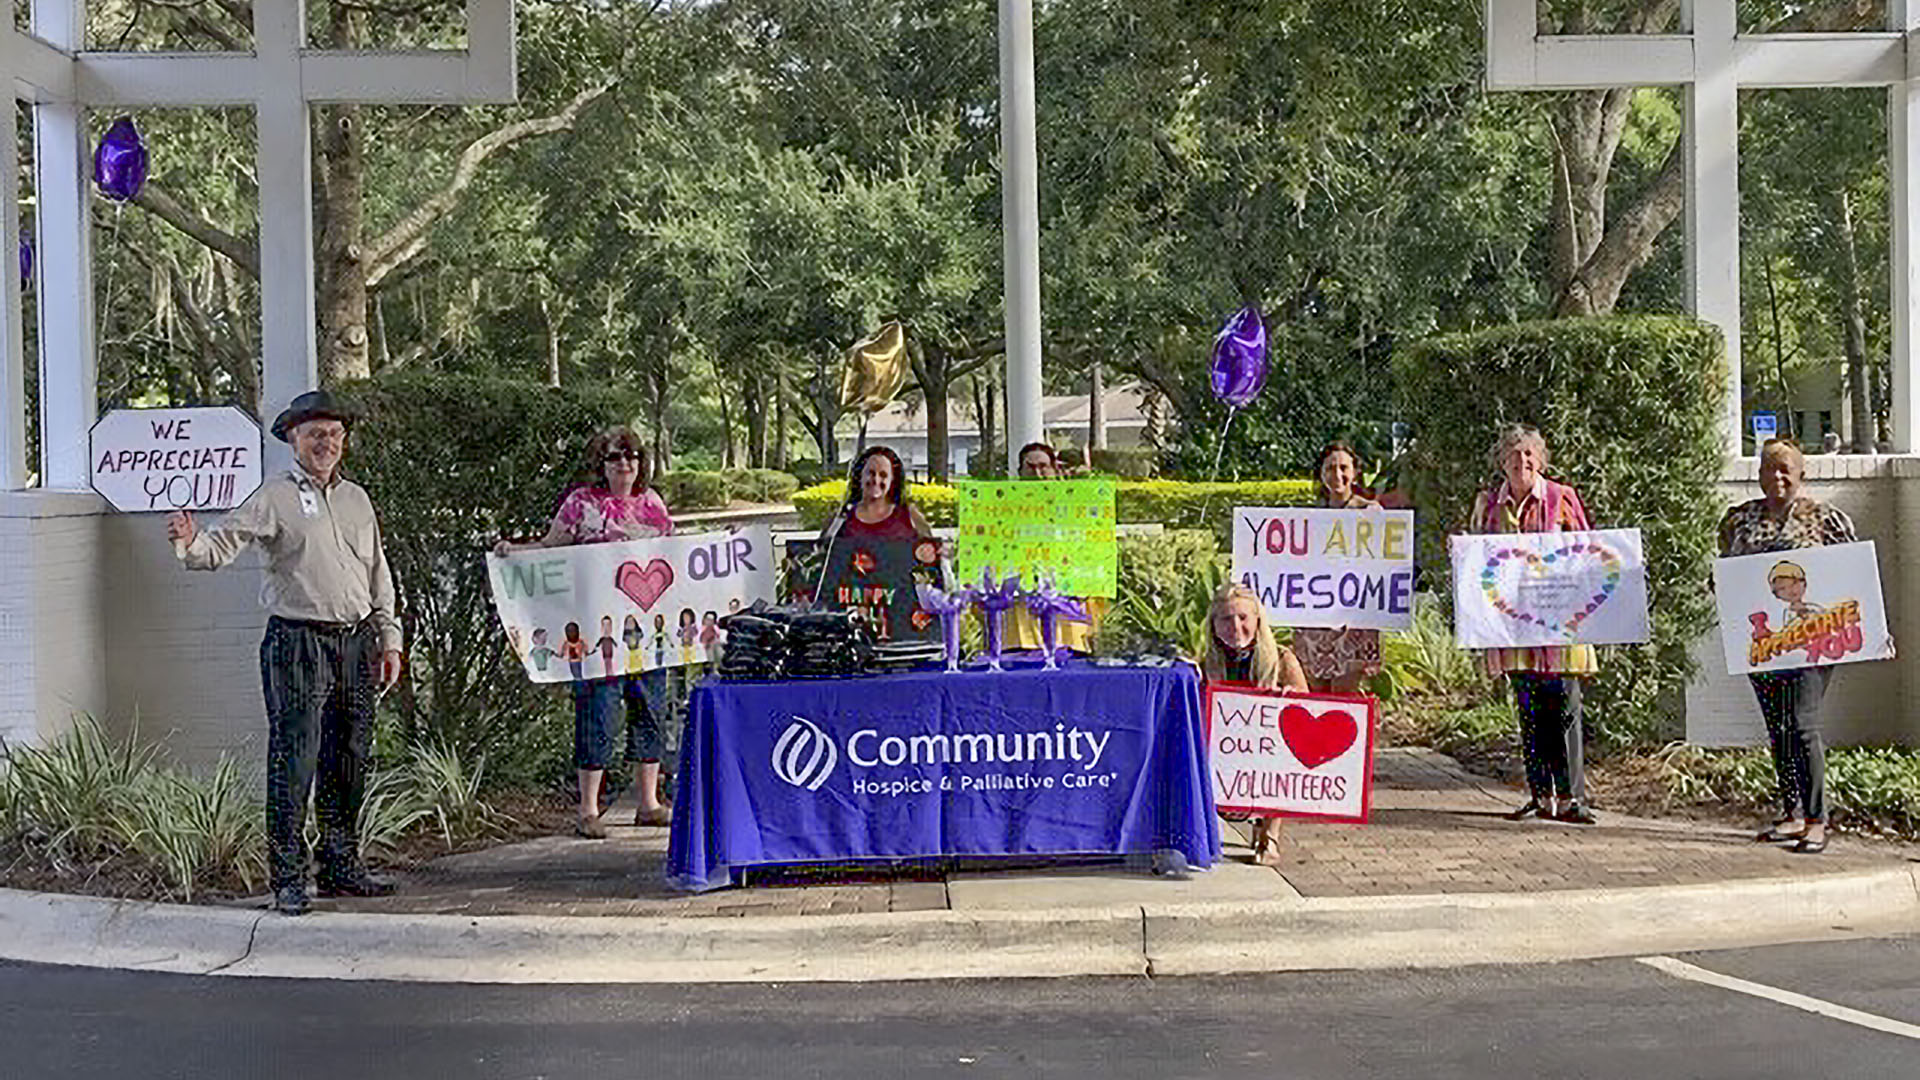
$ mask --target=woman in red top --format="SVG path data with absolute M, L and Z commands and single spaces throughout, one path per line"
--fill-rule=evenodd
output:
M 905 471 L 897 454 L 886 446 L 872 446 L 857 457 L 849 471 L 849 482 L 841 513 L 822 533 L 822 542 L 832 539 L 838 523 L 838 535 L 850 538 L 893 540 L 913 540 L 933 535 L 924 517 L 908 500 Z

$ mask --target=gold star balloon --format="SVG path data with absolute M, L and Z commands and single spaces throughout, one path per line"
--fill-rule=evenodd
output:
M 904 326 L 898 322 L 888 322 L 874 333 L 848 349 L 840 396 L 842 408 L 874 414 L 890 403 L 905 384 L 909 363 Z

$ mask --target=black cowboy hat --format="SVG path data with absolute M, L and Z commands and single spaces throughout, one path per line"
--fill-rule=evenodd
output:
M 316 419 L 333 419 L 350 426 L 353 420 L 352 413 L 326 390 L 312 390 L 296 396 L 285 410 L 276 418 L 271 427 L 272 434 L 282 442 L 289 442 L 289 432 L 295 427 L 305 422 Z

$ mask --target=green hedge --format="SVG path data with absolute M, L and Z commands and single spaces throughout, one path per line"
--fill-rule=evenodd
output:
M 1441 595 L 1450 595 L 1445 537 L 1465 530 L 1475 493 L 1498 479 L 1486 455 L 1501 426 L 1514 421 L 1538 426 L 1548 442 L 1552 463 L 1548 473 L 1578 488 L 1595 528 L 1638 527 L 1643 532 L 1653 616 L 1653 641 L 1648 645 L 1602 649 L 1602 673 L 1590 691 L 1588 716 L 1604 738 L 1629 741 L 1657 736 L 1674 713 L 1691 669 L 1687 647 L 1713 625 L 1714 614 L 1707 590 L 1716 521 L 1724 506 L 1714 487 L 1725 461 L 1719 426 L 1725 368 L 1723 340 L 1717 328 L 1695 319 L 1668 317 L 1623 317 L 1527 323 L 1421 341 L 1395 356 L 1396 415 L 1414 426 L 1409 482 L 1420 517 L 1419 541 L 1423 566 Z
M 656 475 L 653 479 L 653 484 L 670 510 L 674 512 L 725 508 L 729 502 L 729 484 L 726 476 L 719 472 L 690 470 L 676 471 Z
M 1149 480 L 1156 474 L 1158 466 L 1158 452 L 1150 447 L 1120 449 L 1096 449 L 1091 451 L 1091 467 L 1095 472 L 1114 475 L 1129 480 Z
M 492 606 L 483 554 L 501 536 L 523 538 L 542 535 L 563 492 L 580 478 L 585 444 L 596 430 L 636 414 L 637 401 L 618 391 L 557 389 L 529 383 L 464 375 L 397 373 L 337 388 L 361 413 L 346 460 L 346 472 L 368 488 L 380 517 L 409 651 L 410 677 L 392 700 L 399 713 L 400 735 L 409 747 L 436 739 L 470 762 L 485 752 L 491 774 L 504 780 L 542 767 L 541 756 L 557 741 L 543 737 L 544 726 L 562 723 L 554 697 L 529 683 L 506 644 Z
M 1231 509 L 1236 506 L 1308 505 L 1315 499 L 1315 484 L 1307 479 L 1207 483 L 1164 480 L 1118 482 L 1117 514 L 1121 523 L 1157 523 L 1177 529 L 1210 528 L 1223 543 L 1230 527 Z M 844 483 L 822 483 L 796 492 L 792 499 L 807 528 L 817 528 L 824 524 L 844 495 Z M 951 486 L 921 483 L 910 486 L 910 496 L 934 526 L 951 526 L 957 523 L 957 490 Z

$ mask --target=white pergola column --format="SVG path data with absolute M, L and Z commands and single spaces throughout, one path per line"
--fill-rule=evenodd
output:
M 10 73 L 4 78 L 6 94 L 0 105 L 0 245 L 4 245 L 4 263 L 0 263 L 0 404 L 7 411 L 0 423 L 0 492 L 24 488 L 30 468 L 27 459 L 25 412 L 25 391 L 20 279 L 13 259 L 21 239 L 19 209 L 18 111 Z
M 1686 190 L 1685 214 L 1686 280 L 1690 308 L 1696 315 L 1719 326 L 1723 330 L 1728 368 L 1723 405 L 1724 435 L 1731 454 L 1741 454 L 1744 423 L 1741 369 L 1740 242 L 1738 79 L 1732 55 L 1737 29 L 1735 6 L 1730 0 L 1699 0 L 1685 5 L 1691 20 L 1695 75 L 1685 90 Z
M 1000 65 L 1006 391 L 1008 434 L 1007 456 L 1009 475 L 1017 475 L 1019 447 L 1044 438 L 1041 399 L 1043 393 L 1037 175 L 1037 130 L 1033 57 L 1032 0 L 999 0 L 999 51 Z
M 89 490 L 88 435 L 97 414 L 97 363 L 93 268 L 90 150 L 84 106 L 71 100 L 39 102 L 35 110 L 35 167 L 37 203 L 38 345 L 42 487 L 57 490 Z M 34 33 L 48 44 L 67 52 L 76 52 L 84 45 L 84 6 L 81 0 L 35 0 L 32 6 Z
M 1912 448 L 1920 404 L 1912 373 L 1917 261 L 1909 233 L 1919 201 L 1911 156 L 1920 145 L 1911 35 L 1920 22 L 1911 10 L 1917 0 L 1891 0 L 1892 30 L 1823 34 L 1740 35 L 1735 0 L 1692 0 L 1683 8 L 1685 32 L 1670 34 L 1540 35 L 1536 0 L 1486 0 L 1487 87 L 1496 90 L 1566 90 L 1675 85 L 1685 90 L 1687 290 L 1693 312 L 1724 330 L 1729 364 L 1723 423 L 1728 447 L 1736 456 L 1742 448 L 1741 329 L 1739 292 L 1738 91 L 1747 88 L 1882 87 L 1891 93 L 1890 171 L 1893 205 L 1893 310 L 1894 439 L 1902 449 Z
M 308 102 L 301 93 L 262 95 L 256 106 L 257 171 L 259 178 L 259 246 L 263 368 L 260 418 L 266 424 L 296 395 L 318 386 L 314 261 L 311 199 L 311 146 Z M 253 0 L 256 60 L 264 83 L 298 88 L 301 82 L 300 46 L 307 39 L 303 0 Z
M 1909 43 L 1909 78 L 1889 86 L 1889 150 L 1891 339 L 1890 348 L 1891 437 L 1895 452 L 1910 453 L 1916 450 L 1915 423 L 1920 420 L 1920 383 L 1914 373 L 1914 328 L 1920 313 L 1920 251 L 1916 251 L 1912 231 L 1920 219 L 1920 179 L 1912 156 L 1920 144 L 1920 70 L 1915 70 L 1915 52 Z M 1890 0 L 1889 13 L 1893 28 L 1906 36 L 1910 44 L 1920 25 L 1920 4 L 1907 0 Z

